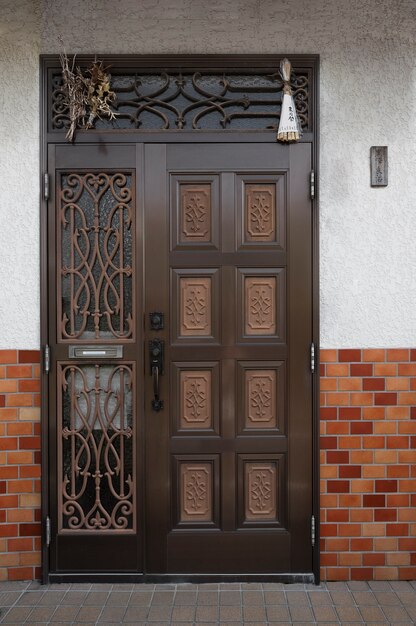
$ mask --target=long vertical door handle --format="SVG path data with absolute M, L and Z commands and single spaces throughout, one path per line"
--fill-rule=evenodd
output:
M 163 409 L 164 404 L 162 399 L 160 401 L 159 378 L 164 372 L 163 370 L 164 350 L 164 342 L 160 340 L 156 339 L 149 342 L 150 369 L 153 380 L 153 390 L 152 409 L 157 412 Z

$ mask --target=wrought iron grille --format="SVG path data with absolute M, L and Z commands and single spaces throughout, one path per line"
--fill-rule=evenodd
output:
M 257 130 L 277 130 L 280 117 L 283 84 L 278 73 L 271 74 L 227 73 L 153 73 L 114 73 L 111 79 L 111 88 L 117 94 L 113 109 L 117 116 L 111 121 L 106 119 L 98 120 L 95 125 L 96 130 L 140 129 L 144 131 L 167 130 L 234 130 L 238 131 Z M 65 131 L 69 125 L 69 112 L 66 104 L 61 73 L 54 71 L 50 78 L 50 102 L 49 129 L 53 131 Z M 294 69 L 291 82 L 298 114 L 303 130 L 310 130 L 310 77 L 308 71 Z

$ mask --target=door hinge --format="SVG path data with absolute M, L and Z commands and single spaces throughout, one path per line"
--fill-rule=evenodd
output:
M 313 514 L 311 517 L 311 544 L 313 548 L 315 545 L 316 532 L 315 525 L 315 517 Z
M 45 536 L 46 546 L 49 547 L 51 542 L 51 521 L 49 516 L 47 516 L 45 520 Z
M 310 364 L 311 372 L 314 373 L 315 371 L 315 345 L 312 341 L 310 349 Z
M 47 200 L 49 199 L 50 188 L 49 179 L 49 175 L 50 174 L 46 173 L 44 175 L 44 199 Z
M 46 344 L 44 348 L 44 371 L 47 373 L 49 373 L 50 369 L 50 348 L 48 344 Z
M 310 173 L 310 198 L 313 200 L 315 197 L 315 172 L 312 170 Z

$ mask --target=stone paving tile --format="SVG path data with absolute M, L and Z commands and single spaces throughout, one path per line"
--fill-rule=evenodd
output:
M 75 605 L 59 605 L 53 614 L 53 618 L 52 618 L 54 622 L 59 621 L 66 622 L 74 620 L 79 610 L 79 607 Z
M 307 592 L 303 591 L 286 591 L 286 597 L 289 604 L 290 605 L 310 605 Z
M 174 599 L 174 604 L 177 605 L 191 605 L 196 603 L 197 597 L 197 591 L 177 591 L 175 596 Z
M 380 622 L 387 621 L 383 612 L 379 606 L 359 606 L 359 610 L 363 618 L 366 623 L 375 622 Z
M 264 606 L 243 606 L 243 620 L 248 622 L 253 621 L 263 622 L 266 621 L 266 611 Z
M 133 606 L 129 606 L 127 609 L 123 619 L 124 622 L 145 621 L 147 617 L 149 611 L 149 607 Z
M 385 606 L 381 603 L 380 608 L 385 615 L 388 621 L 393 622 L 398 622 L 409 621 L 409 615 L 405 609 L 400 606 Z
M 152 605 L 169 605 L 173 604 L 175 593 L 174 591 L 155 591 L 153 595 L 152 601 Z
M 333 622 L 338 620 L 337 615 L 333 606 L 323 605 L 317 605 L 313 607 L 313 611 L 315 618 L 316 622 Z
M 215 605 L 219 604 L 219 593 L 215 591 L 207 591 L 203 590 L 205 591 L 199 591 L 198 593 L 197 600 L 197 604 L 202 606 L 203 605 Z
M 149 606 L 152 600 L 153 592 L 139 591 L 140 592 L 133 591 L 130 597 L 129 601 L 129 605 L 134 606 Z
M 267 618 L 269 622 L 278 622 L 290 620 L 289 610 L 286 605 L 271 605 L 266 607 Z
M 219 610 L 218 606 L 212 606 L 206 605 L 208 606 L 197 606 L 195 620 L 201 622 L 217 622 L 219 614 Z
M 160 605 L 162 606 L 152 606 L 148 613 L 147 619 L 150 623 L 150 621 L 170 621 L 172 612 L 172 605 L 166 606 Z
M 335 608 L 339 618 L 341 622 L 363 622 L 362 617 L 358 610 L 355 606 L 336 606 Z
M 221 605 L 240 605 L 242 600 L 241 591 L 232 590 L 228 591 L 229 590 L 225 590 L 220 592 L 219 599 Z
M 312 609 L 307 606 L 290 606 L 290 612 L 291 618 L 293 622 L 313 622 L 314 620 Z
M 221 622 L 240 621 L 242 617 L 241 606 L 220 606 L 219 612 L 220 610 L 219 621 Z

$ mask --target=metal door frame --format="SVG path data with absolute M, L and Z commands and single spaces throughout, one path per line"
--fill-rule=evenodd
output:
M 42 503 L 41 507 L 42 527 L 42 579 L 44 584 L 50 580 L 46 521 L 49 510 L 49 435 L 48 412 L 48 376 L 44 366 L 44 349 L 48 342 L 49 313 L 48 272 L 47 199 L 44 187 L 44 175 L 48 171 L 47 150 L 49 144 L 67 143 L 64 132 L 48 132 L 48 111 L 50 107 L 50 97 L 48 91 L 48 74 L 51 69 L 60 67 L 59 55 L 40 55 L 40 62 L 40 200 L 40 328 L 42 361 L 41 374 L 41 425 L 42 447 L 41 463 L 42 481 Z M 313 505 L 311 513 L 316 521 L 313 551 L 313 571 L 315 583 L 320 582 L 320 560 L 319 539 L 320 535 L 319 482 L 320 475 L 319 452 L 319 350 L 320 341 L 319 314 L 319 214 L 317 187 L 319 168 L 319 55 L 289 55 L 293 68 L 307 68 L 311 74 L 309 103 L 311 108 L 309 113 L 313 131 L 304 133 L 300 141 L 312 144 L 312 167 L 315 174 L 315 193 L 312 199 L 313 232 L 312 251 L 312 306 L 313 310 L 312 335 L 315 346 L 315 366 L 313 380 L 313 468 L 312 487 Z M 106 65 L 131 71 L 152 70 L 156 73 L 166 71 L 208 71 L 245 70 L 249 68 L 251 73 L 276 73 L 283 55 L 104 55 L 97 55 L 104 59 Z M 154 130 L 150 131 L 92 131 L 78 131 L 76 144 L 104 142 L 109 143 L 209 143 L 276 142 L 276 132 L 267 130 L 249 131 Z M 302 575 L 291 574 L 279 575 L 215 576 L 215 580 L 278 580 L 282 582 L 296 582 Z M 88 576 L 88 580 L 100 581 L 116 579 L 120 582 L 155 580 L 154 576 L 143 574 L 120 574 Z M 80 55 L 76 58 L 81 65 L 95 60 L 93 55 Z M 179 581 L 184 576 L 164 576 L 162 582 L 174 579 Z M 197 580 L 213 580 L 213 576 L 201 576 Z M 54 581 L 63 580 L 64 576 L 54 575 Z M 85 580 L 85 575 L 79 574 L 79 580 Z M 76 580 L 77 576 L 72 575 L 70 580 Z

